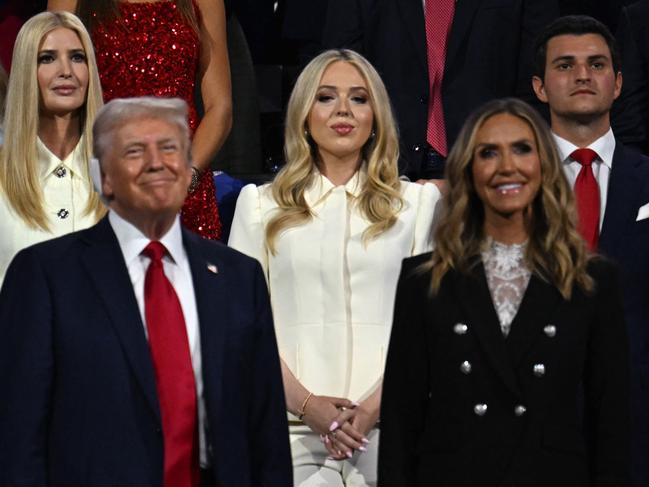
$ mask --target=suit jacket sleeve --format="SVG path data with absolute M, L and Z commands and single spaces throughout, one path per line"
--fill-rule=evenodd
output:
M 639 41 L 635 27 L 630 17 L 629 8 L 624 8 L 621 12 L 616 37 L 622 58 L 623 83 L 621 95 L 614 104 L 612 112 L 612 123 L 617 139 L 644 152 L 648 149 L 647 140 L 649 133 L 649 85 L 647 59 L 647 55 Z M 644 46 L 645 50 L 649 46 Z
M 421 274 L 414 271 L 418 264 L 425 261 L 421 258 L 405 259 L 398 283 L 395 305 L 394 320 L 390 340 L 383 383 L 381 410 L 381 440 L 379 444 L 379 487 L 395 487 L 416 485 L 415 476 L 419 462 L 419 449 L 420 439 L 423 435 L 424 422 L 429 395 L 428 384 L 428 339 L 425 327 L 424 310 L 429 304 L 426 294 L 429 287 L 429 273 Z
M 264 226 L 262 220 L 260 189 L 253 184 L 249 184 L 242 189 L 238 198 L 228 243 L 229 246 L 257 260 L 262 266 L 266 279 L 268 276 L 268 261 L 265 241 Z
M 249 434 L 254 441 L 251 462 L 254 470 L 251 485 L 262 487 L 292 486 L 292 465 L 287 432 L 288 428 L 279 357 L 276 343 L 270 303 L 265 281 L 260 267 L 256 264 L 255 279 L 256 321 L 258 328 L 254 353 L 253 383 L 251 389 L 253 399 L 250 404 L 251 421 Z
M 52 314 L 50 294 L 43 271 L 33 251 L 29 249 L 19 253 L 9 268 L 0 295 L 0 388 L 2 395 L 0 402 L 0 486 L 47 486 L 48 430 L 48 413 L 50 409 L 54 366 L 54 359 L 52 347 Z
M 630 406 L 629 402 L 630 386 L 630 377 L 628 353 L 628 343 L 620 290 L 617 277 L 612 268 L 607 265 L 602 272 L 593 273 L 597 284 L 595 303 L 598 308 L 590 339 L 584 382 L 585 392 L 585 431 L 588 445 L 593 485 L 599 487 L 609 487 L 630 485 L 629 473 L 630 443 Z

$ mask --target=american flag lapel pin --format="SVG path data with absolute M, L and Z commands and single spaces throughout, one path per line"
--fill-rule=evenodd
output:
M 216 265 L 209 263 L 207 265 L 207 270 L 212 273 L 214 274 L 218 274 L 218 269 Z

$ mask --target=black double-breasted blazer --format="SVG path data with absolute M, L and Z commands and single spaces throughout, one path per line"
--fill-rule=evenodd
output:
M 430 258 L 430 253 L 405 260 L 398 286 L 394 321 L 383 386 L 379 464 L 379 486 L 404 486 L 467 487 L 471 486 L 530 487 L 628 486 L 629 482 L 629 375 L 627 341 L 620 295 L 613 267 L 601 259 L 588 267 L 597 287 L 592 294 L 586 294 L 576 287 L 570 300 L 563 299 L 556 288 L 533 274 L 507 339 L 502 334 L 481 263 L 468 275 L 453 271 L 446 275 L 436 296 L 430 294 L 430 271 L 420 272 L 420 265 Z

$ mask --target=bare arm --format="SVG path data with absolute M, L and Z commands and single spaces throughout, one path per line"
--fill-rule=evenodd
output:
M 201 48 L 199 72 L 200 86 L 204 108 L 204 115 L 195 133 L 192 146 L 194 165 L 201 170 L 208 169 L 211 161 L 221 147 L 230 131 L 232 120 L 231 86 L 226 34 L 226 21 L 223 0 L 197 0 L 201 15 L 200 28 Z
M 77 0 L 48 0 L 47 5 L 47 11 L 66 11 L 76 13 L 77 5 Z

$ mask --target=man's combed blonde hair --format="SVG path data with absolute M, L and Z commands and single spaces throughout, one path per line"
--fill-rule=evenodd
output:
M 366 242 L 390 229 L 397 220 L 397 216 L 403 205 L 398 174 L 398 135 L 387 92 L 377 72 L 365 58 L 351 50 L 329 50 L 319 55 L 310 62 L 298 77 L 287 107 L 285 134 L 285 152 L 286 164 L 277 175 L 271 186 L 273 196 L 279 208 L 266 227 L 266 243 L 271 252 L 275 253 L 275 243 L 278 236 L 285 229 L 303 224 L 313 217 L 305 198 L 305 191 L 312 183 L 318 160 L 317 146 L 308 135 L 307 121 L 324 71 L 332 64 L 340 61 L 349 63 L 357 69 L 367 84 L 369 99 L 374 115 L 373 134 L 362 149 L 362 156 L 366 162 L 367 177 L 357 203 L 361 213 L 370 223 L 363 236 Z
M 563 297 L 569 300 L 575 283 L 587 292 L 593 289 L 593 279 L 586 273 L 589 256 L 584 243 L 576 228 L 576 214 L 573 193 L 564 174 L 561 162 L 549 129 L 536 111 L 520 100 L 510 98 L 488 102 L 471 114 L 465 123 L 449 155 L 446 165 L 446 170 L 449 192 L 445 199 L 442 214 L 435 231 L 436 248 L 425 268 L 432 269 L 431 287 L 434 294 L 438 291 L 443 278 L 451 268 L 467 274 L 478 261 L 485 240 L 484 227 L 484 209 L 474 187 L 471 168 L 476 148 L 476 134 L 488 119 L 498 114 L 510 114 L 526 122 L 534 134 L 541 166 L 541 182 L 539 190 L 529 209 L 529 239 L 526 251 L 526 262 L 531 272 L 555 285 Z
M 65 12 L 43 12 L 28 20 L 19 31 L 14 48 L 11 73 L 9 79 L 4 125 L 5 133 L 4 145 L 0 150 L 0 189 L 4 193 L 9 204 L 16 213 L 28 226 L 49 231 L 48 220 L 44 207 L 36 143 L 39 125 L 39 89 L 37 77 L 38 53 L 42 41 L 47 34 L 56 28 L 66 28 L 75 32 L 80 40 L 86 55 L 89 77 L 85 104 L 80 109 L 81 150 L 86 161 L 90 160 L 92 148 L 92 126 L 96 113 L 102 105 L 101 90 L 94 53 L 89 35 L 82 23 L 75 15 Z M 95 214 L 98 219 L 105 211 L 96 193 L 92 192 L 84 210 L 86 215 Z M 83 176 L 91 185 L 88 167 L 85 163 Z

